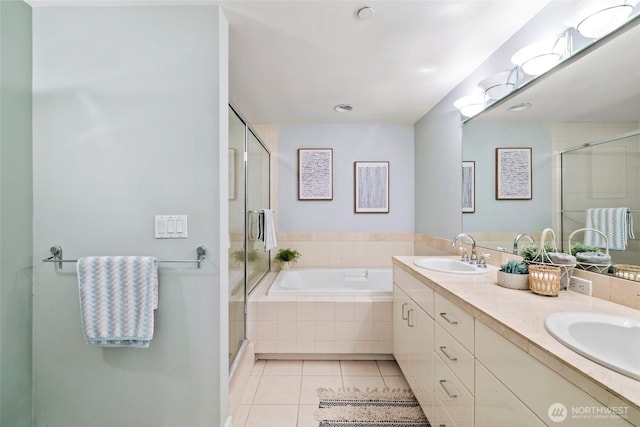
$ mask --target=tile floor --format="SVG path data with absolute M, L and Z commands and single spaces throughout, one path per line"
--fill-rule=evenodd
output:
M 336 389 L 342 387 L 356 387 L 363 390 L 367 388 L 410 388 L 395 361 L 306 361 L 262 360 L 256 363 L 233 421 L 233 427 L 319 427 L 313 413 L 318 409 L 319 400 L 316 392 L 316 388 L 325 387 Z

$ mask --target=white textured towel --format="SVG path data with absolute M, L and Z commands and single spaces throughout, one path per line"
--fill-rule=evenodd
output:
M 629 208 L 622 207 L 620 208 L 591 208 L 587 210 L 586 217 L 586 228 L 590 228 L 598 230 L 607 236 L 610 250 L 625 250 L 627 245 L 627 240 L 635 238 L 633 231 L 633 222 L 631 213 Z M 606 243 L 600 234 L 586 230 L 584 236 L 584 244 L 602 248 L 606 248 Z
M 272 210 L 268 209 L 263 209 L 264 221 L 264 231 L 263 229 L 264 237 L 264 248 L 266 252 L 277 247 L 277 241 L 275 227 L 274 215 Z
M 101 256 L 80 258 L 77 263 L 78 283 L 82 326 L 86 342 L 91 345 L 113 347 L 148 347 L 153 336 L 154 328 L 154 311 L 158 306 L 158 284 L 157 261 L 154 257 L 131 256 Z

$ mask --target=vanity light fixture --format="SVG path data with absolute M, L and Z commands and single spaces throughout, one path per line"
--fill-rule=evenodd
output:
M 349 104 L 338 104 L 333 107 L 333 108 L 335 112 L 342 113 L 349 112 L 353 110 L 353 107 Z
M 481 91 L 480 93 L 462 97 L 454 102 L 454 107 L 460 110 L 461 114 L 467 117 L 471 117 L 481 112 L 485 108 L 484 95 Z
M 496 100 L 505 96 L 515 89 L 519 79 L 517 66 L 514 69 L 500 72 L 486 78 L 479 82 L 478 87 L 483 90 L 489 99 Z
M 589 38 L 599 38 L 609 33 L 626 22 L 640 0 L 583 0 L 577 4 L 571 16 L 565 20 L 566 25 L 574 28 L 583 36 Z
M 519 66 L 527 74 L 533 76 L 537 76 L 549 70 L 571 54 L 571 37 L 569 29 L 554 39 L 545 40 L 533 43 L 524 47 L 515 53 L 511 59 L 512 63 Z

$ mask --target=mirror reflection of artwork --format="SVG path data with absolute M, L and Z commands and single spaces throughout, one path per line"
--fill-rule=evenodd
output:
M 355 183 L 355 213 L 389 213 L 389 161 L 384 161 L 378 162 L 372 161 L 370 162 L 360 161 L 354 163 Z
M 496 148 L 496 200 L 530 200 L 532 197 L 532 187 L 531 164 L 532 148 Z
M 475 213 L 475 161 L 462 161 L 462 213 Z

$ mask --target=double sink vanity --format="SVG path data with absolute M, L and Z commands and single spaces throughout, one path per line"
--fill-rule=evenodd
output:
M 559 297 L 547 297 L 497 286 L 496 266 L 477 267 L 450 257 L 430 257 L 398 256 L 393 259 L 394 294 L 393 313 L 393 353 L 432 426 L 534 426 L 538 425 L 617 426 L 640 425 L 640 313 L 632 308 L 569 291 L 561 291 Z

